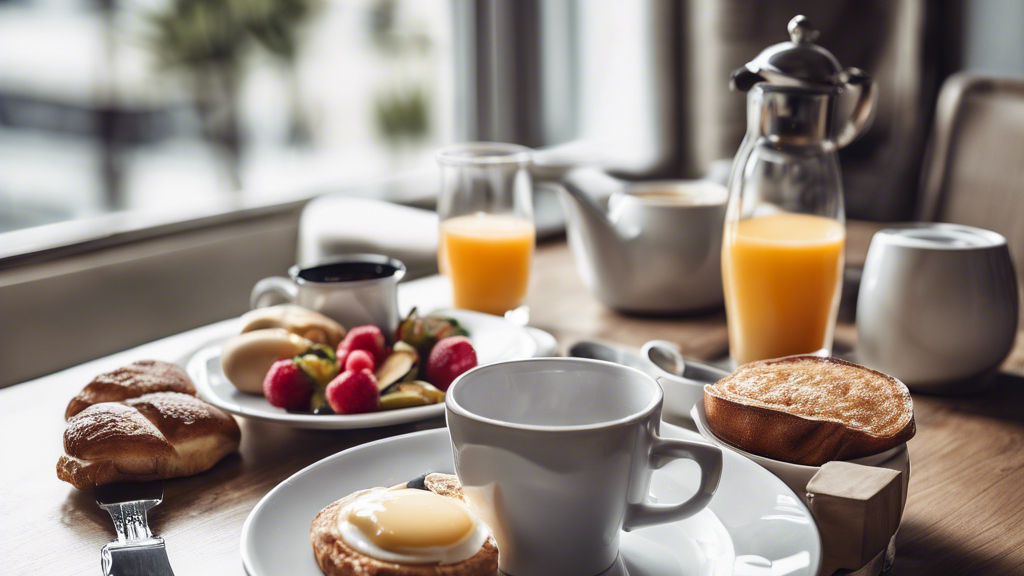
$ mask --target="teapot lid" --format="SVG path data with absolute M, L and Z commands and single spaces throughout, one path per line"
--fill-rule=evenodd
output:
M 829 51 L 814 43 L 819 34 L 804 15 L 797 15 L 787 24 L 791 41 L 769 46 L 743 67 L 732 73 L 731 87 L 736 90 L 746 91 L 756 83 L 766 81 L 774 84 L 796 86 L 837 87 L 844 85 L 843 71 L 838 61 Z

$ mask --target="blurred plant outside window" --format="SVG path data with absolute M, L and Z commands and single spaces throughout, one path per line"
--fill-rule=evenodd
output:
M 383 175 L 432 166 L 435 147 L 454 138 L 451 9 L 448 0 L 27 0 L 0 3 L 0 232 L 125 210 L 197 215 L 204 209 L 237 205 L 240 201 L 271 202 L 302 198 L 377 179 Z

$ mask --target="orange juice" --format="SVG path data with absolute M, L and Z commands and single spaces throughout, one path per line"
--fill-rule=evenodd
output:
M 531 263 L 535 242 L 535 229 L 532 220 L 508 215 L 496 215 L 480 213 L 452 218 L 442 222 L 440 231 L 439 264 L 442 271 L 450 276 L 453 287 L 455 307 L 500 315 L 521 305 L 526 297 Z
M 845 232 L 842 224 L 830 218 L 803 214 L 782 213 L 739 221 L 733 231 L 726 230 L 722 256 L 723 278 L 731 355 L 737 365 L 757 360 L 796 354 L 812 353 L 823 348 L 830 348 L 840 295 L 844 254 Z

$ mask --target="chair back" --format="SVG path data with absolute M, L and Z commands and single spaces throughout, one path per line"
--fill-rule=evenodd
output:
M 921 194 L 916 216 L 918 220 L 965 224 L 995 231 L 1006 236 L 1019 280 L 1024 278 L 1024 80 L 990 77 L 959 73 L 946 80 L 940 92 L 934 128 L 922 173 Z

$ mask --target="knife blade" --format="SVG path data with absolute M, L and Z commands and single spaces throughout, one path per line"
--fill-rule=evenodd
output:
M 134 482 L 103 485 L 93 489 L 97 504 L 110 514 L 118 537 L 104 546 L 101 551 L 101 566 L 104 576 L 173 576 L 163 539 L 152 534 L 148 525 L 148 510 L 162 501 L 164 481 Z

